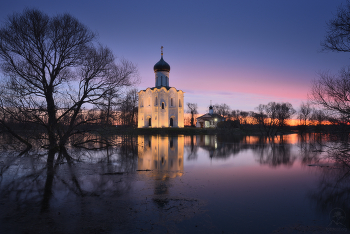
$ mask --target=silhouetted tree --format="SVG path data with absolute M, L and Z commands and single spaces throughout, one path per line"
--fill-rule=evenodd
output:
M 277 115 L 278 123 L 279 127 L 283 127 L 286 126 L 286 120 L 291 118 L 296 112 L 295 110 L 290 103 L 286 102 L 287 103 L 277 103 L 276 105 Z
M 275 135 L 278 129 L 280 129 L 286 125 L 286 120 L 291 118 L 295 111 L 290 103 L 279 103 L 271 102 L 266 105 L 261 104 L 256 108 L 259 112 L 252 114 L 252 116 L 255 121 L 255 123 L 259 125 L 261 130 L 267 134 L 268 135 Z
M 309 120 L 311 116 L 312 112 L 312 108 L 310 103 L 308 102 L 306 103 L 302 102 L 300 106 L 300 108 L 298 112 L 298 117 L 300 121 L 304 126 L 307 125 L 307 120 Z
M 336 76 L 326 72 L 320 74 L 318 79 L 314 81 L 310 97 L 314 104 L 318 105 L 328 111 L 329 116 L 332 120 L 337 119 L 341 122 L 348 124 L 350 115 L 350 102 L 349 98 L 350 94 L 350 77 L 349 70 L 343 69 Z M 350 52 L 350 3 L 348 0 L 347 3 L 339 7 L 334 19 L 330 20 L 327 26 L 328 26 L 325 38 L 321 45 L 322 45 L 324 50 L 329 50 L 339 52 Z
M 328 26 L 325 38 L 321 44 L 325 50 L 337 51 L 338 52 L 350 52 L 350 2 L 348 1 L 344 6 L 340 6 L 334 19 L 330 20 L 327 25 Z
M 127 92 L 127 93 L 124 98 L 121 99 L 121 104 L 120 102 L 118 110 L 119 116 L 119 120 L 122 125 L 136 126 L 137 125 L 138 107 L 138 93 L 137 89 L 132 89 Z
M 45 130 L 50 149 L 54 150 L 65 145 L 71 136 L 82 133 L 77 127 L 97 120 L 86 118 L 84 108 L 88 103 L 93 104 L 99 103 L 111 92 L 123 86 L 128 86 L 132 84 L 131 79 L 136 72 L 136 67 L 130 62 L 123 60 L 117 65 L 114 61 L 114 56 L 108 48 L 96 43 L 94 33 L 76 19 L 68 14 L 59 15 L 51 17 L 40 11 L 27 9 L 23 13 L 10 15 L 0 30 L 0 61 L 1 69 L 5 77 L 1 83 L 0 110 L 4 116 L 8 116 L 18 121 L 24 121 L 42 126 Z M 18 118 L 18 111 L 22 119 Z
M 323 110 L 314 109 L 313 108 L 312 113 L 310 117 L 310 120 L 314 122 L 317 125 L 322 125 L 323 122 L 327 120 L 327 116 L 324 112 Z
M 249 112 L 244 111 L 240 111 L 239 114 L 239 119 L 240 123 L 245 125 L 246 124 L 248 123 Z
M 335 118 L 344 123 L 349 123 L 350 113 L 350 102 L 349 98 L 350 94 L 350 73 L 344 69 L 337 76 L 324 73 L 319 76 L 319 79 L 314 81 L 311 92 L 310 96 L 313 103 L 323 108 L 328 112 L 329 117 Z
M 132 111 L 132 117 L 136 116 L 135 115 L 135 100 L 138 104 L 137 90 L 132 89 L 128 91 L 123 88 L 125 87 L 117 87 L 114 89 L 112 89 L 104 95 L 102 99 L 94 105 L 100 110 L 101 118 L 101 122 L 109 125 L 114 124 L 117 120 L 118 115 L 117 114 L 118 109 L 127 110 L 124 108 L 128 108 L 130 113 Z M 128 125 L 130 125 L 133 119 L 133 118 L 129 121 Z M 127 62 L 126 60 L 122 59 L 121 62 Z M 124 106 L 127 104 L 131 105 L 128 107 Z M 137 79 L 134 81 L 137 82 Z M 136 109 L 137 111 L 137 106 Z
M 222 116 L 225 118 L 229 116 L 230 112 L 230 108 L 227 104 L 223 103 L 221 104 L 215 104 L 213 107 L 213 112 Z
M 195 103 L 187 103 L 188 110 L 186 111 L 191 114 L 191 126 L 194 127 L 195 127 L 194 122 L 194 115 L 198 113 L 197 108 L 197 104 Z
M 228 116 L 229 119 L 232 120 L 238 120 L 241 125 L 245 125 L 250 123 L 250 121 L 251 113 L 249 112 L 244 111 L 240 110 L 232 110 Z
M 239 116 L 240 110 L 232 110 L 229 115 L 229 118 L 232 120 L 238 120 L 239 118 Z

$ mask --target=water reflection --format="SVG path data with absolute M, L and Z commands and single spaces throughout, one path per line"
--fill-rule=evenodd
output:
M 196 137 L 197 146 L 207 151 L 208 155 L 211 159 L 227 159 L 231 157 L 234 157 L 239 154 L 246 151 L 253 151 L 257 162 L 268 165 L 272 167 L 276 167 L 281 165 L 292 166 L 297 157 L 291 151 L 292 146 L 295 141 L 295 136 L 279 136 L 275 137 L 255 136 L 229 136 L 201 135 Z
M 333 228 L 337 231 L 350 230 L 350 202 L 349 204 L 350 196 L 350 172 L 349 167 L 340 167 L 334 166 L 332 167 L 321 167 L 318 169 L 322 171 L 322 173 L 318 184 L 318 188 L 312 191 L 309 195 L 311 199 L 314 203 L 318 211 L 327 215 L 331 215 L 331 219 L 329 221 L 328 228 Z M 337 215 L 340 215 L 338 219 L 333 223 L 332 210 L 337 209 L 341 212 Z
M 332 136 L 327 136 L 328 140 L 326 145 L 324 139 L 316 138 L 315 140 L 318 144 L 313 143 L 320 146 L 312 152 L 325 152 L 326 157 L 325 158 L 327 163 L 322 163 L 317 166 L 317 168 L 321 173 L 318 183 L 317 189 L 311 191 L 309 196 L 315 205 L 316 209 L 320 212 L 330 216 L 330 221 L 327 227 L 330 230 L 334 232 L 343 232 L 350 231 L 350 205 L 349 201 L 350 197 L 350 152 L 348 140 L 347 138 L 339 138 Z
M 91 232 L 91 228 L 100 228 L 105 231 L 112 228 L 115 224 L 109 221 L 98 225 L 95 220 L 101 217 L 100 211 L 107 212 L 111 218 L 121 220 L 125 223 L 130 223 L 128 216 L 123 215 L 124 211 L 117 213 L 107 211 L 113 207 L 117 210 L 121 207 L 128 207 L 129 203 L 114 205 L 109 204 L 115 199 L 128 194 L 131 188 L 132 180 L 123 176 L 124 171 L 135 171 L 137 167 L 137 141 L 128 139 L 121 147 L 111 147 L 101 151 L 94 151 L 76 148 L 64 149 L 57 153 L 53 153 L 40 149 L 34 149 L 29 152 L 22 154 L 15 151 L 3 150 L 0 155 L 0 203 L 1 231 L 5 233 L 39 232 L 48 233 L 57 231 L 67 233 L 80 232 Z M 20 222 L 22 226 L 15 225 Z M 97 214 L 96 218 L 91 214 Z M 88 225 L 93 223 L 92 227 Z
M 3 138 L 7 142 L 0 152 L 0 230 L 6 233 L 45 232 L 78 233 L 159 232 L 195 232 L 212 233 L 220 229 L 226 232 L 232 231 L 231 221 L 243 232 L 248 228 L 247 220 L 232 217 L 251 217 L 255 220 L 264 219 L 264 223 L 256 228 L 269 227 L 268 232 L 273 230 L 276 217 L 266 220 L 270 216 L 261 215 L 275 209 L 282 213 L 294 213 L 280 209 L 274 204 L 280 200 L 284 210 L 297 195 L 301 197 L 293 206 L 305 198 L 304 194 L 309 191 L 309 197 L 316 205 L 316 209 L 327 216 L 332 209 L 339 207 L 350 217 L 350 209 L 348 201 L 350 197 L 349 178 L 349 171 L 343 167 L 308 167 L 307 165 L 319 163 L 325 155 L 330 155 L 325 145 L 330 141 L 316 134 L 301 136 L 294 135 L 271 138 L 252 136 L 215 136 L 211 135 L 189 136 L 125 136 L 111 137 L 116 144 L 100 150 L 88 150 L 94 146 L 91 142 L 88 147 L 63 149 L 57 153 L 52 153 L 40 148 L 34 148 L 30 151 L 20 152 L 14 146 L 16 142 Z M 320 181 L 317 188 L 309 189 L 315 185 L 315 180 L 311 180 L 309 188 L 299 189 L 314 168 Z M 238 159 L 250 162 L 247 167 L 233 168 L 230 163 Z M 229 167 L 200 167 L 199 162 L 210 164 L 217 161 Z M 301 213 L 310 212 L 308 203 L 299 206 Z M 187 167 L 197 163 L 198 167 L 192 170 Z M 283 188 L 287 188 L 293 195 L 286 194 Z M 349 217 L 345 226 L 349 228 Z M 295 214 L 293 221 L 299 220 Z M 230 222 L 221 223 L 230 218 Z M 298 180 L 301 173 L 304 177 Z
M 149 170 L 154 171 L 153 175 L 158 179 L 174 178 L 183 174 L 183 170 L 184 143 L 184 136 L 173 136 L 169 137 L 161 136 L 138 136 L 138 144 L 139 148 L 138 153 L 138 170 L 141 171 Z

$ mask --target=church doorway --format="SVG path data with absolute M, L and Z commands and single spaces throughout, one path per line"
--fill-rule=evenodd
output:
M 151 124 L 151 118 L 149 118 L 149 127 L 153 126 Z
M 170 127 L 173 127 L 173 118 L 170 118 Z

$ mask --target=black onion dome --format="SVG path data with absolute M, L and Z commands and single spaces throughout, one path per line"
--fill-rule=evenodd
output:
M 170 65 L 166 62 L 164 61 L 163 56 L 162 56 L 160 60 L 154 65 L 154 72 L 161 71 L 165 71 L 170 72 Z

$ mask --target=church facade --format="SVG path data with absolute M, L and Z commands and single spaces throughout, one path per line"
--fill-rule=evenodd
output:
M 184 128 L 184 93 L 182 90 L 178 90 L 174 87 L 169 87 L 169 80 L 170 66 L 163 58 L 163 48 L 162 46 L 161 59 L 154 65 L 155 81 L 155 85 L 154 87 L 139 91 L 138 95 L 139 99 L 138 112 L 138 128 L 148 128 L 175 127 Z

